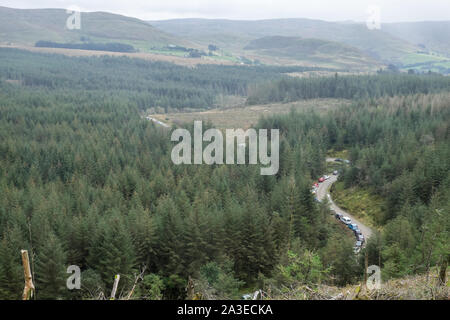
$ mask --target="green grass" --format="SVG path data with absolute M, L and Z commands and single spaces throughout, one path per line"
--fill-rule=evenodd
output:
M 336 170 L 342 169 L 344 165 L 343 163 L 333 162 L 327 162 L 326 165 L 326 174 L 329 174 Z
M 402 59 L 402 63 L 406 65 L 411 65 L 419 63 L 434 62 L 438 62 L 447 60 L 446 58 L 439 56 L 432 55 L 428 54 L 416 53 L 411 53 L 407 55 Z
M 170 125 L 174 124 L 177 125 L 184 123 L 191 123 L 196 120 L 200 120 L 206 122 L 211 121 L 214 126 L 221 129 L 232 128 L 248 128 L 256 125 L 261 116 L 269 117 L 269 116 L 288 113 L 293 109 L 299 112 L 308 112 L 308 110 L 314 110 L 320 113 L 325 113 L 331 110 L 351 103 L 347 100 L 341 99 L 315 99 L 311 100 L 304 100 L 285 104 L 279 103 L 263 105 L 245 106 L 246 107 L 239 106 L 222 109 L 221 108 L 194 112 L 179 112 L 164 114 L 153 114 L 152 116 L 159 120 L 167 123 Z
M 349 159 L 349 154 L 348 150 L 338 150 L 330 149 L 327 154 L 328 157 L 332 158 L 336 158 Z
M 345 189 L 343 182 L 335 182 L 331 189 L 333 200 L 338 206 L 347 211 L 359 219 L 365 224 L 372 227 L 378 226 L 382 218 L 386 206 L 385 204 L 385 200 L 381 197 L 372 193 L 371 190 L 356 187 Z

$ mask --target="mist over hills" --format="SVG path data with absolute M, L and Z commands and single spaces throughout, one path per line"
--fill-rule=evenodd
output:
M 411 68 L 425 72 L 429 70 L 446 73 L 450 68 L 450 21 L 436 22 L 383 23 L 380 30 L 370 30 L 364 23 L 348 22 L 332 22 L 302 18 L 294 19 L 277 19 L 252 21 L 213 19 L 180 19 L 157 21 L 143 21 L 135 18 L 104 12 L 81 13 L 81 30 L 68 30 L 65 23 L 69 15 L 64 9 L 16 9 L 0 7 L 0 44 L 33 46 L 39 41 L 76 44 L 83 43 L 114 43 L 134 46 L 140 52 L 157 53 L 187 57 L 193 49 L 196 56 L 208 55 L 213 59 L 249 64 L 259 63 L 279 65 L 310 65 L 359 70 L 375 70 L 384 65 L 393 64 L 405 70 Z M 275 40 L 276 48 L 254 47 L 255 43 L 267 42 L 268 39 Z M 209 51 L 209 45 L 214 45 L 218 50 Z
M 279 19 L 252 21 L 197 19 L 180 19 L 149 22 L 154 26 L 164 31 L 196 42 L 205 44 L 210 42 L 231 50 L 239 50 L 248 45 L 250 41 L 260 38 L 272 36 L 311 38 L 337 42 L 353 47 L 357 49 L 382 63 L 387 64 L 391 63 L 405 67 L 418 63 L 443 63 L 450 51 L 449 22 L 418 22 L 382 24 L 380 30 L 370 30 L 364 23 L 348 22 L 332 22 L 300 18 L 298 19 Z

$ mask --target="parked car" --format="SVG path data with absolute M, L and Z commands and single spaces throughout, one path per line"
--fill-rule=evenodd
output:
M 336 157 L 335 162 L 343 162 L 343 159 L 339 158 L 337 158 Z
M 326 180 L 322 177 L 320 177 L 318 181 L 320 183 L 324 182 Z
M 348 160 L 344 160 L 344 163 L 349 164 L 350 164 L 350 161 Z
M 361 234 L 359 235 L 358 236 L 358 241 L 360 241 L 362 243 L 366 242 L 365 241 L 365 239 L 363 235 Z
M 356 237 L 357 236 L 359 235 L 362 234 L 360 229 L 358 228 L 353 230 Z
M 334 170 L 333 173 L 333 175 L 338 175 L 338 171 L 336 170 Z
M 324 180 L 328 180 L 330 177 L 327 175 L 325 175 L 323 176 Z
M 361 247 L 358 247 L 356 245 L 353 249 L 355 254 L 357 254 L 361 251 Z
M 335 218 L 341 220 L 343 216 L 344 215 L 340 213 L 336 213 L 335 216 Z
M 350 223 L 352 224 L 348 224 L 348 227 L 352 230 L 354 230 L 358 228 L 358 225 L 354 223 Z
M 342 222 L 346 224 L 346 225 L 351 224 L 352 220 L 348 217 L 347 216 L 343 216 L 341 219 Z
M 357 241 L 355 245 L 357 247 L 361 247 L 362 246 L 362 242 L 361 241 Z

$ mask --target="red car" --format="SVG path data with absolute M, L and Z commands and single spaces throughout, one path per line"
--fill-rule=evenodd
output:
M 322 178 L 319 178 L 318 182 L 319 180 L 319 183 L 321 183 L 325 181 L 324 177 L 320 177 Z

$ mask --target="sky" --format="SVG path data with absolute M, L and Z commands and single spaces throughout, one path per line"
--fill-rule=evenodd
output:
M 84 11 L 106 11 L 134 17 L 145 20 L 159 20 L 181 18 L 217 18 L 250 20 L 284 18 L 306 18 L 333 21 L 366 21 L 370 15 L 369 8 L 374 6 L 379 7 L 381 22 L 427 21 L 434 20 L 450 20 L 450 0 L 125 0 L 0 0 L 0 6 L 16 8 L 66 8 L 75 6 Z

